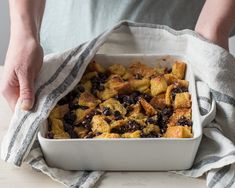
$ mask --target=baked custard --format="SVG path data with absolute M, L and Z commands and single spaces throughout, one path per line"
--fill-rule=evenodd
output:
M 81 80 L 73 90 L 60 100 L 51 112 L 48 118 L 48 129 L 47 138 L 54 139 L 70 139 L 78 138 L 82 139 L 95 138 L 158 138 L 162 137 L 167 138 L 189 138 L 193 137 L 192 130 L 192 123 L 191 96 L 188 91 L 189 83 L 185 78 L 186 67 L 186 63 L 179 61 L 175 61 L 170 69 L 159 67 L 150 67 L 137 61 L 126 67 L 120 64 L 113 64 L 106 69 L 93 60 L 88 66 Z

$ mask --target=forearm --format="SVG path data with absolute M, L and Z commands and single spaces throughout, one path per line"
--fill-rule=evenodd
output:
M 11 38 L 23 39 L 28 38 L 33 38 L 38 41 L 39 41 L 39 35 L 41 23 L 44 11 L 45 4 L 45 0 L 9 0 L 10 13 L 11 27 Z
M 231 32 L 235 25 L 235 0 L 206 0 L 203 8 L 197 22 L 195 30 L 199 33 L 213 42 L 218 43 L 217 38 L 223 43 L 227 41 L 229 37 L 230 32 Z M 219 44 L 219 45 L 223 45 L 224 44 Z

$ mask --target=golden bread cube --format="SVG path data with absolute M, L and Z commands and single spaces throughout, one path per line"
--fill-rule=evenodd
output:
M 175 109 L 173 114 L 172 115 L 169 119 L 169 121 L 167 125 L 168 127 L 171 126 L 176 126 L 178 121 L 179 121 L 180 118 L 184 117 L 189 120 L 193 119 L 192 118 L 192 113 L 191 108 L 177 108 L 179 109 Z
M 182 80 L 178 79 L 175 83 L 176 86 L 188 88 L 189 84 L 189 81 L 185 80 Z
M 161 94 L 160 94 L 156 96 L 151 99 L 150 104 L 156 109 L 162 109 L 166 106 L 165 93 Z
M 130 106 L 134 109 L 128 114 L 129 116 L 127 117 L 134 119 L 144 119 L 147 117 L 140 111 L 142 111 L 142 107 L 140 103 L 141 102 L 137 102 L 136 104 Z
M 111 74 L 113 74 L 117 75 L 122 76 L 126 73 L 126 69 L 123 65 L 119 64 L 115 64 L 111 65 L 108 69 L 109 70 Z
M 130 115 L 135 114 L 139 114 L 141 112 L 142 108 L 139 101 L 135 104 L 133 104 L 130 106 L 132 109 L 131 113 L 130 111 L 129 114 Z
M 153 107 L 152 105 L 148 103 L 145 99 L 141 98 L 140 100 L 140 104 L 141 104 L 145 111 L 148 116 L 152 116 L 156 114 L 157 112 Z
M 184 79 L 185 76 L 186 64 L 182 62 L 176 61 L 172 66 L 172 74 L 173 74 L 179 79 Z
M 90 63 L 89 64 L 86 70 L 86 71 L 91 72 L 93 72 L 104 73 L 105 71 L 104 67 L 99 64 L 95 61 L 93 61 Z
M 93 132 L 98 133 L 98 132 L 101 133 L 108 133 L 110 132 L 110 128 L 109 124 L 105 121 L 105 117 L 102 115 L 96 115 L 94 116 L 93 117 L 91 123 L 92 127 L 93 128 L 91 128 Z
M 143 129 L 143 133 L 146 135 L 150 134 L 152 132 L 156 133 L 160 133 L 160 129 L 157 125 L 151 124 L 149 124 Z
M 111 130 L 115 128 L 118 128 L 122 126 L 126 125 L 126 124 L 128 120 L 126 117 L 125 119 L 123 119 L 111 122 L 110 126 L 111 128 Z
M 86 128 L 79 126 L 80 127 L 75 127 L 74 130 L 75 132 L 78 136 L 78 138 L 84 138 L 87 134 L 89 132 Z
M 122 75 L 122 79 L 125 80 L 133 79 L 134 77 L 133 73 L 132 75 L 127 69 L 124 75 Z
M 145 78 L 149 78 L 155 74 L 155 69 L 148 66 L 137 61 L 137 62 L 132 63 L 129 68 L 129 70 L 133 75 L 137 75 Z
M 102 110 L 105 108 L 109 108 L 112 112 L 117 111 L 118 111 L 123 115 L 124 115 L 126 114 L 126 110 L 124 106 L 117 100 L 113 98 L 111 98 L 107 100 L 100 104 L 101 111 Z
M 95 138 L 106 138 L 104 139 L 111 138 L 120 138 L 120 135 L 115 133 L 103 133 L 99 135 L 94 137 Z
M 167 73 L 169 74 L 164 74 L 164 76 L 168 85 L 170 85 L 176 82 L 178 79 L 176 76 L 171 73 Z
M 173 127 L 168 127 L 166 133 L 164 135 L 165 138 L 191 138 L 193 137 L 191 129 L 191 127 L 185 126 L 171 126 Z
M 91 81 L 88 81 L 83 84 L 81 85 L 84 87 L 85 91 L 90 93 L 92 86 L 92 85 Z
M 140 130 L 137 130 L 133 132 L 128 132 L 121 135 L 123 139 L 124 138 L 140 138 L 141 132 Z
M 91 93 L 84 91 L 86 92 L 81 93 L 81 94 L 78 100 L 78 104 L 83 106 L 87 106 L 91 108 L 93 108 L 97 106 L 101 101 L 95 97 Z
M 164 67 L 159 68 L 161 67 L 156 67 L 158 68 L 154 68 L 155 72 L 156 75 L 159 76 L 157 75 L 162 75 L 166 72 L 166 68 Z
M 68 104 L 63 104 L 65 105 L 56 105 L 50 113 L 49 118 L 50 119 L 63 119 L 64 115 L 68 112 L 69 112 L 69 108 Z
M 107 88 L 105 88 L 104 91 L 99 91 L 97 94 L 97 95 L 100 99 L 104 100 L 111 99 L 109 98 L 113 97 L 118 94 L 118 91 L 113 89 Z
M 125 81 L 118 75 L 113 75 L 111 76 L 110 76 L 106 84 L 105 83 L 105 88 L 109 88 L 109 89 L 118 91 L 120 93 L 125 93 L 130 91 L 130 86 L 129 82 Z
M 94 109 L 95 108 L 90 108 L 85 110 L 81 109 L 77 108 L 79 109 L 76 109 L 75 113 L 76 115 L 76 121 L 75 122 L 76 124 L 81 122 L 85 117 L 87 115 L 91 113 Z
M 182 93 L 176 93 L 174 103 L 174 108 L 190 108 L 191 106 L 191 94 L 190 96 L 189 92 L 184 92 Z
M 84 74 L 82 77 L 80 82 L 83 83 L 87 82 L 87 81 L 91 80 L 92 77 L 97 76 L 98 76 L 98 74 L 95 70 L 94 72 L 89 72 Z
M 170 85 L 169 87 L 168 85 L 165 96 L 166 105 L 168 106 L 172 105 L 172 90 L 174 89 L 174 85 Z
M 149 89 L 150 84 L 150 80 L 148 79 L 142 78 L 144 79 L 137 80 L 139 79 L 133 79 L 129 80 L 130 85 L 131 89 L 135 91 L 144 92 Z
M 160 76 L 156 77 L 150 80 L 151 90 L 151 95 L 154 96 L 155 96 L 166 91 L 167 87 L 167 83 L 164 77 L 165 76 Z
M 55 139 L 65 139 L 70 138 L 69 134 L 68 133 L 64 131 L 63 122 L 61 120 L 57 119 L 52 119 L 50 120 L 51 122 L 51 131 L 53 134 Z

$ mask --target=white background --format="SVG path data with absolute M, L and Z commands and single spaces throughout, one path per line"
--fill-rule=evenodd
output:
M 10 24 L 9 17 L 9 13 L 8 0 L 0 0 L 0 65 L 4 64 L 4 61 L 8 45 L 10 32 L 9 30 Z M 230 52 L 235 55 L 235 36 L 231 39 L 230 40 Z

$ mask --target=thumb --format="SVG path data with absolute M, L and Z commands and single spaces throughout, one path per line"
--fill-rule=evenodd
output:
M 19 82 L 20 92 L 21 108 L 24 110 L 28 111 L 33 107 L 35 98 L 34 93 L 34 80 L 32 75 L 29 74 L 31 73 L 27 73 L 24 75 L 20 75 L 18 76 Z

